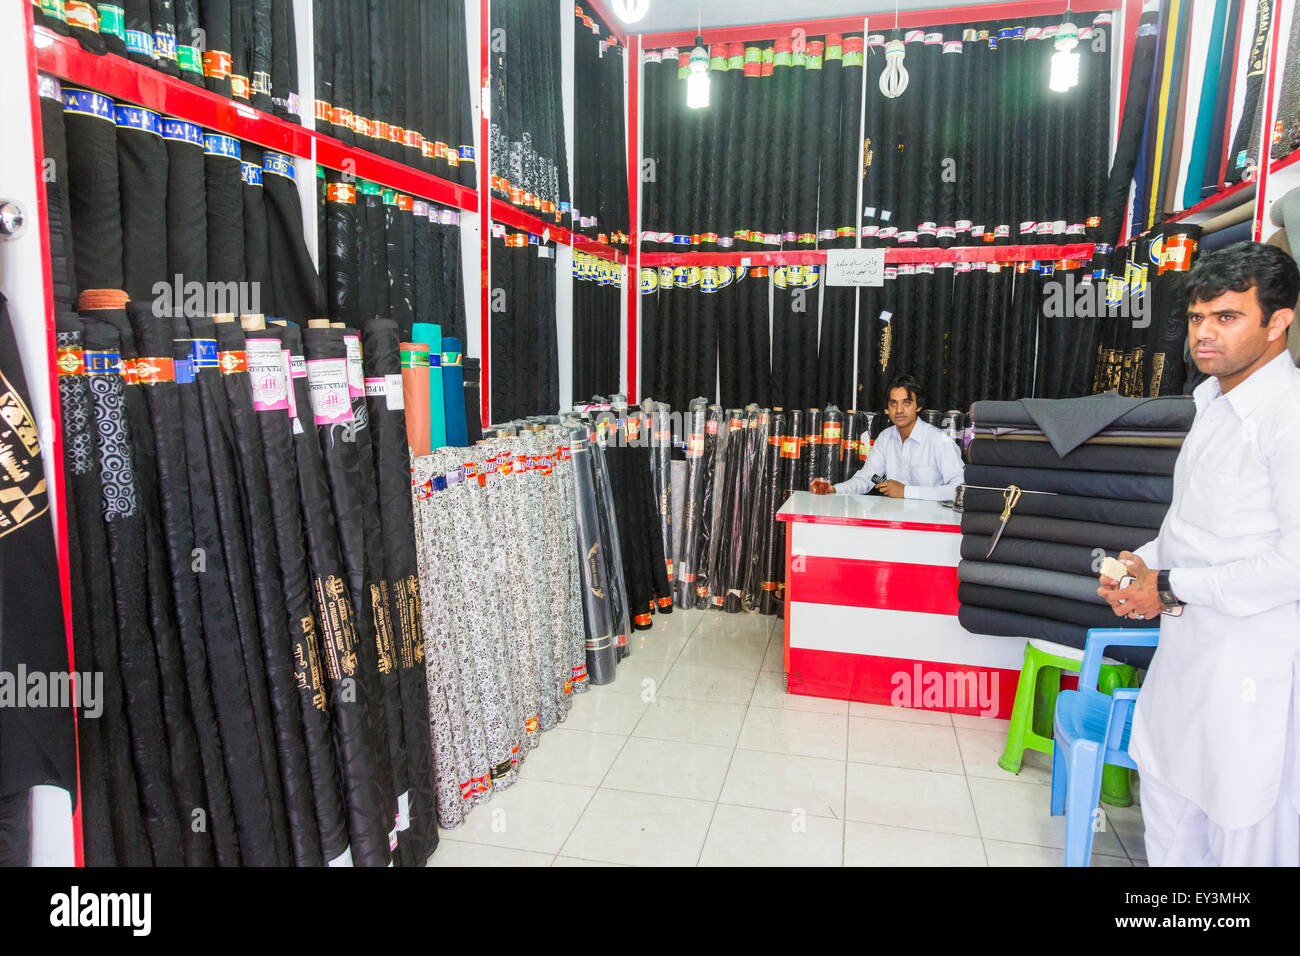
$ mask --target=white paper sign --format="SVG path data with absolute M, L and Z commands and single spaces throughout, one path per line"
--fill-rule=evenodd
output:
M 849 286 L 854 287 L 869 286 L 880 287 L 884 285 L 885 273 L 885 249 L 880 249 L 827 250 L 827 264 L 826 285 L 831 286 Z

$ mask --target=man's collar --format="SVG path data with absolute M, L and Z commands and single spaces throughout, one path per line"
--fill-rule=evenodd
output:
M 1221 396 L 1226 397 L 1238 417 L 1244 420 L 1277 388 L 1284 382 L 1294 366 L 1290 353 L 1284 351 L 1254 372 L 1224 396 L 1217 378 L 1211 377 L 1194 390 L 1193 395 L 1198 411 Z

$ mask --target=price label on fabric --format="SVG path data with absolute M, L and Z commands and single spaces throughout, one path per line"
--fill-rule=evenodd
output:
M 313 360 L 306 362 L 315 424 L 320 425 L 338 424 L 354 420 L 348 386 L 348 371 L 346 358 Z
M 883 287 L 885 278 L 885 249 L 847 249 L 845 250 L 828 250 L 826 280 L 827 286 L 856 287 Z

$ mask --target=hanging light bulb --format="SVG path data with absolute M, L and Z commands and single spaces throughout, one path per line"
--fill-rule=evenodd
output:
M 1077 50 L 1078 42 L 1078 29 L 1073 23 L 1066 21 L 1060 26 L 1054 43 L 1056 51 L 1051 57 L 1050 90 L 1057 92 L 1065 92 L 1077 85 L 1079 81 L 1080 56 Z
M 614 0 L 613 6 L 615 14 L 625 23 L 633 23 L 642 19 L 648 10 L 649 0 Z
M 888 98 L 896 98 L 906 90 L 909 80 L 909 75 L 903 64 L 905 52 L 905 44 L 899 40 L 893 40 L 886 44 L 886 65 L 880 77 L 879 86 L 881 93 Z
M 687 80 L 687 107 L 695 109 L 708 108 L 710 100 L 709 55 L 703 44 L 702 35 L 696 35 L 696 44 L 689 57 L 688 64 L 689 72 Z

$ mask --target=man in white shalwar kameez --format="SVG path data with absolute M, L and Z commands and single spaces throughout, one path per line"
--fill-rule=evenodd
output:
M 1103 576 L 1099 591 L 1119 615 L 1145 619 L 1182 605 L 1182 614 L 1162 616 L 1158 647 L 1137 701 L 1130 750 L 1139 770 L 1147 855 L 1151 865 L 1300 865 L 1300 775 L 1297 770 L 1300 671 L 1300 373 L 1287 351 L 1287 334 L 1300 288 L 1300 272 L 1292 258 L 1276 248 L 1246 241 L 1204 256 L 1188 274 L 1188 344 L 1199 371 L 1211 377 L 1193 390 L 1197 413 L 1176 463 L 1172 504 L 1155 540 L 1119 556 L 1136 580 L 1125 589 Z

